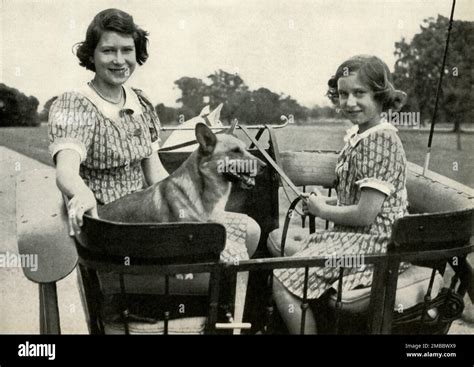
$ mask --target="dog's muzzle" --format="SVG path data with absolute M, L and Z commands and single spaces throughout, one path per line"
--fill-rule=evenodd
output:
M 243 174 L 245 173 L 233 172 L 225 172 L 224 175 L 228 180 L 234 183 L 240 183 L 242 188 L 247 189 L 253 188 L 255 185 L 255 178 L 249 175 Z
M 240 169 L 230 169 L 224 172 L 224 176 L 230 181 L 236 183 L 240 183 L 241 187 L 245 189 L 249 189 L 254 187 L 256 182 L 255 177 L 261 173 L 266 166 L 264 162 L 259 159 L 255 157 L 255 158 L 246 161 L 246 163 L 252 162 L 252 169 L 248 169 L 251 166 L 243 164 L 241 167 L 247 167 L 247 169 L 239 170 Z

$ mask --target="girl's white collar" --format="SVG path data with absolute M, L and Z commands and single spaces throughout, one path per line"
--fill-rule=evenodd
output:
M 349 142 L 351 146 L 355 146 L 360 140 L 366 137 L 372 133 L 380 130 L 384 130 L 399 131 L 393 125 L 384 120 L 380 123 L 366 130 L 360 134 L 358 134 L 359 126 L 355 125 L 346 131 L 346 134 L 344 138 L 344 142 L 348 143 Z
M 111 120 L 115 121 L 119 121 L 121 118 L 121 111 L 128 111 L 132 114 L 140 115 L 143 111 L 137 95 L 130 87 L 123 85 L 124 92 L 125 96 L 125 103 L 123 107 L 119 107 L 107 102 L 100 97 L 89 85 L 85 85 L 85 86 L 76 90 L 79 93 L 91 101 L 100 111 L 104 116 Z

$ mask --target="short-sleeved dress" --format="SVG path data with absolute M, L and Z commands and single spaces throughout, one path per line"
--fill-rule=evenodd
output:
M 51 105 L 49 116 L 49 128 L 48 132 L 50 144 L 49 149 L 53 159 L 60 150 L 67 149 L 75 150 L 79 154 L 81 161 L 79 174 L 86 184 L 92 190 L 99 205 L 107 204 L 126 195 L 144 189 L 144 180 L 141 165 L 142 160 L 156 153 L 159 148 L 160 121 L 153 107 L 141 90 L 123 86 L 125 102 L 122 108 L 103 100 L 88 84 L 80 89 L 62 94 Z M 246 217 L 235 213 L 224 213 L 222 222 L 226 227 L 228 241 L 221 257 L 228 261 L 249 259 L 245 244 L 246 232 Z
M 394 220 L 407 215 L 406 172 L 406 157 L 395 127 L 387 122 L 383 122 L 357 135 L 358 125 L 349 130 L 344 139 L 346 143 L 339 156 L 336 168 L 337 183 L 336 188 L 339 206 L 355 205 L 359 202 L 362 187 L 370 187 L 387 195 L 381 210 L 373 224 L 363 227 L 357 227 L 335 224 L 332 229 L 315 233 L 309 236 L 302 242 L 301 247 L 292 257 L 324 256 L 328 259 L 336 259 L 344 254 L 353 256 L 352 263 L 359 267 L 346 267 L 343 280 L 343 289 L 348 290 L 360 286 L 369 286 L 372 281 L 373 265 L 363 265 L 363 257 L 358 258 L 354 255 L 384 253 L 387 249 Z M 339 273 L 338 260 L 327 263 L 331 266 L 310 268 L 307 297 L 311 299 L 320 297 L 337 280 Z M 290 292 L 299 297 L 303 298 L 304 268 L 297 269 L 280 269 L 274 271 L 275 276 Z M 408 268 L 409 264 L 403 263 L 400 268 L 400 273 Z

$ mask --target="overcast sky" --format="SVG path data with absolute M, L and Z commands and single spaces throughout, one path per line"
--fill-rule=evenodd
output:
M 129 12 L 140 26 L 150 32 L 149 59 L 145 65 L 137 69 L 128 84 L 143 89 L 155 104 L 162 102 L 173 107 L 180 94 L 172 82 L 183 76 L 203 78 L 218 69 L 239 74 L 251 89 L 266 87 L 275 92 L 290 95 L 303 105 L 326 104 L 325 92 L 327 80 L 344 59 L 355 54 L 366 53 L 378 55 L 394 70 L 394 43 L 404 37 L 410 40 L 418 31 L 423 19 L 441 14 L 448 17 L 451 7 L 451 0 L 349 0 L 343 1 L 315 0 L 184 0 L 178 1 L 142 0 L 1 0 L 0 80 L 8 85 L 19 89 L 27 95 L 35 95 L 42 104 L 52 96 L 77 87 L 92 78 L 93 74 L 78 65 L 78 60 L 72 53 L 72 45 L 84 39 L 87 27 L 95 14 L 104 9 L 114 7 Z M 474 20 L 474 0 L 457 0 L 455 19 Z

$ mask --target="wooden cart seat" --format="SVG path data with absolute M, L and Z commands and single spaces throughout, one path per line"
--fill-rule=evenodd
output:
M 399 275 L 398 279 L 394 311 L 401 312 L 418 304 L 423 302 L 428 287 L 432 269 L 413 265 L 408 269 Z M 341 301 L 342 303 L 342 310 L 349 313 L 361 313 L 367 310 L 370 304 L 371 287 L 365 287 L 343 292 Z M 443 279 L 439 273 L 437 273 L 432 288 L 432 298 L 436 297 L 441 289 L 444 285 Z M 337 280 L 332 287 L 333 292 L 329 298 L 330 305 L 334 307 L 336 302 Z
M 409 269 L 399 275 L 396 294 L 395 311 L 402 309 L 404 310 L 423 302 L 423 298 L 426 293 L 432 269 L 419 266 L 411 266 Z M 343 292 L 341 301 L 342 303 L 342 311 L 352 313 L 362 313 L 368 309 L 370 301 L 371 287 L 366 287 L 345 291 Z M 293 227 L 288 230 L 287 237 L 287 247 L 292 242 L 301 242 L 308 234 L 308 228 Z M 268 238 L 268 246 L 273 248 L 279 251 L 281 238 L 281 228 L 271 232 Z M 438 272 L 433 283 L 432 294 L 435 298 L 443 286 L 443 279 Z M 329 300 L 330 305 L 334 307 L 337 297 L 336 292 L 339 287 L 336 280 L 332 287 L 332 291 Z

